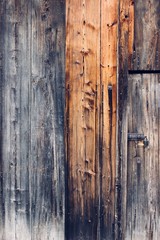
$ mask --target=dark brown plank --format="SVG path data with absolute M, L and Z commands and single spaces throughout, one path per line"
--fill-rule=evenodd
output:
M 118 88 L 118 101 L 117 112 L 118 110 L 117 117 L 117 145 L 116 152 L 117 150 L 116 173 L 116 187 L 115 192 L 116 198 L 116 202 L 115 206 L 116 206 L 115 212 L 116 217 L 115 221 L 115 236 L 116 240 L 123 239 L 123 227 L 124 229 L 123 223 L 126 222 L 125 219 L 126 215 L 124 213 L 122 216 L 122 208 L 124 212 L 126 207 L 126 202 L 122 202 L 122 197 L 123 187 L 125 187 L 127 175 L 122 176 L 122 169 L 126 169 L 127 147 L 127 137 L 126 139 L 128 129 L 127 118 L 128 114 L 127 113 L 127 103 L 128 81 L 128 71 L 130 63 L 130 58 L 132 53 L 134 32 L 133 33 L 134 21 L 134 2 L 131 0 L 120 0 L 118 8 L 119 9 L 118 22 L 118 82 L 117 80 Z M 122 149 L 122 143 L 126 148 Z
M 160 58 L 159 54 L 160 50 L 160 37 L 159 33 L 160 23 L 160 14 L 159 16 L 160 8 L 160 1 L 156 0 L 148 0 L 144 1 L 142 0 L 138 0 L 140 1 L 135 1 L 135 21 L 134 36 L 134 40 L 131 64 L 131 69 L 134 70 L 160 70 Z

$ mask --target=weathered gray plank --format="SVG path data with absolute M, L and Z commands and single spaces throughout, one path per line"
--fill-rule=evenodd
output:
M 2 239 L 16 239 L 16 225 L 17 217 L 16 213 L 19 202 L 17 196 L 17 167 L 19 167 L 20 153 L 20 87 L 19 63 L 19 59 L 18 32 L 19 16 L 16 11 L 16 7 L 15 3 L 10 1 L 5 1 L 3 7 L 4 7 L 3 26 L 3 38 L 4 42 L 3 49 L 3 64 L 2 95 L 2 158 L 3 184 L 2 190 L 3 194 L 4 211 L 3 222 L 4 226 L 2 231 Z
M 134 70 L 150 70 L 148 69 L 155 70 L 159 70 L 160 68 L 160 58 L 159 54 L 160 50 L 160 36 L 159 32 L 160 24 L 160 14 L 159 16 L 160 8 L 160 1 L 158 0 L 150 0 L 142 1 L 144 0 L 139 0 L 134 2 L 135 8 L 135 24 L 134 35 L 133 52 L 132 56 L 131 69 Z
M 3 46 L 2 48 L 3 40 L 3 6 L 3 2 L 0 1 L 0 204 L 0 225 L 3 226 L 4 209 L 3 192 L 3 177 L 2 170 L 3 172 L 2 161 L 2 89 L 3 71 Z M 3 233 L 2 229 L 0 232 L 0 237 L 2 240 Z
M 30 37 L 31 17 L 30 13 L 31 1 L 21 1 L 19 2 L 13 2 L 14 10 L 9 13 L 16 16 L 15 33 L 15 49 L 12 54 L 16 54 L 14 60 L 16 62 L 17 68 L 16 76 L 15 77 L 17 82 L 15 95 L 18 101 L 17 108 L 17 116 L 18 118 L 17 125 L 18 130 L 17 135 L 19 137 L 14 137 L 20 140 L 16 144 L 17 149 L 19 153 L 16 160 L 16 165 L 15 188 L 16 205 L 15 212 L 16 216 L 15 221 L 15 235 L 16 239 L 30 239 L 30 206 L 29 173 L 29 154 L 30 138 L 29 134 L 30 130 L 29 107 L 29 94 L 30 72 L 30 50 L 29 52 L 30 44 Z M 10 65 L 7 66 L 10 68 Z M 23 231 L 21 230 L 23 227 Z
M 64 65 L 63 61 L 64 57 L 64 44 L 62 42 L 64 38 L 64 18 L 63 14 L 64 6 L 64 2 L 54 1 L 36 1 L 34 0 L 32 8 L 32 30 L 31 37 L 32 47 L 31 45 L 32 66 L 31 75 L 32 73 L 31 86 L 31 149 L 30 176 L 32 196 L 31 201 L 31 209 L 32 213 L 31 222 L 33 227 L 32 230 L 32 239 L 64 239 L 64 147 L 63 134 L 64 94 L 64 76 L 63 69 Z
M 0 131 L 1 135 L 0 142 L 0 172 L 1 176 L 0 181 L 1 192 L 0 197 L 0 239 L 8 240 L 15 239 L 38 239 L 64 239 L 64 233 L 64 132 L 64 35 L 64 1 L 38 1 L 34 0 L 24 1 L 8 0 L 6 1 L 0 1 L 0 91 Z
M 126 204 L 122 204 L 123 239 L 130 239 L 135 240 L 140 239 L 148 240 L 153 239 L 158 240 L 160 232 L 159 231 L 159 221 L 160 217 L 159 210 L 159 168 L 160 170 L 159 161 L 159 112 L 158 104 L 159 98 L 158 86 L 159 78 L 158 74 L 153 75 L 131 75 L 129 78 L 129 84 L 127 112 L 123 119 L 123 124 L 128 124 L 128 132 L 143 133 L 149 140 L 149 147 L 144 147 L 143 141 L 133 142 L 128 141 L 128 149 L 126 154 L 126 146 L 125 141 L 122 145 L 123 162 L 122 173 L 122 202 Z M 125 134 L 127 136 L 123 127 L 122 137 Z

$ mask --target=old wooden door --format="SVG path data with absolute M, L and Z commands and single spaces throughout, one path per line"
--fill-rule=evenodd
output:
M 124 193 L 122 205 L 123 205 L 123 211 L 122 220 L 123 218 L 124 239 L 132 239 L 136 240 L 139 239 L 143 240 L 150 239 L 158 239 L 160 232 L 159 220 L 160 218 L 160 204 L 159 200 L 160 188 L 159 184 L 160 180 L 159 173 L 160 169 L 159 160 L 159 139 L 160 135 L 159 128 L 159 87 L 159 74 L 135 74 L 129 76 L 128 85 L 128 96 L 127 98 L 125 126 L 123 126 L 123 137 L 124 141 L 122 145 L 124 150 L 123 153 L 123 189 Z
M 160 21 L 159 16 L 160 2 L 155 0 L 149 1 L 141 1 L 120 1 L 120 30 L 119 43 L 120 49 L 119 82 L 119 131 L 118 135 L 119 159 L 117 163 L 117 171 L 118 175 L 117 182 L 117 191 L 118 199 L 117 204 L 118 232 L 117 239 L 138 240 L 158 240 L 160 233 L 160 203 L 159 199 L 160 193 L 160 165 L 159 160 L 160 156 L 160 147 L 159 143 L 160 135 L 160 76 L 159 72 L 160 68 L 159 48 L 160 44 L 159 31 L 159 25 Z

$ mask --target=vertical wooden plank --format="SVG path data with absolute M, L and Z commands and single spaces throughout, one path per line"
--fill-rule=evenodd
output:
M 96 3 L 98 12 L 91 1 L 81 1 L 75 2 L 71 1 L 67 1 L 66 14 L 67 23 L 66 50 L 66 56 L 67 60 L 66 67 L 66 80 L 67 104 L 66 108 L 67 122 L 66 120 L 68 134 L 66 139 L 67 149 L 68 177 L 69 177 L 68 186 L 68 190 L 69 196 L 67 200 L 67 206 L 68 210 L 66 218 L 71 217 L 67 227 L 67 237 L 68 239 L 91 238 L 93 233 L 89 232 L 90 227 L 95 226 L 92 224 L 97 224 L 98 229 L 97 236 L 93 235 L 96 239 L 114 238 L 114 206 L 115 202 L 114 198 L 115 184 L 115 162 L 116 154 L 115 150 L 116 134 L 116 98 L 117 52 L 117 27 L 118 5 L 116 1 L 100 1 Z M 95 204 L 95 217 L 90 207 Z M 77 223 L 77 215 L 82 216 Z M 82 232 L 87 231 L 86 235 Z M 93 221 L 89 216 L 93 218 L 95 223 Z M 91 189 L 90 193 L 87 189 Z M 85 212 L 86 220 L 84 217 Z
M 122 197 L 126 194 L 125 190 L 127 177 L 127 163 L 126 165 L 127 157 L 127 144 L 128 118 L 127 94 L 128 92 L 128 70 L 131 64 L 131 58 L 133 51 L 134 29 L 134 1 L 130 0 L 119 0 L 118 29 L 118 107 L 117 105 L 118 111 L 117 118 L 118 124 L 118 138 L 117 136 L 118 141 L 117 143 L 118 147 L 117 152 L 118 150 L 118 155 L 116 165 L 116 234 L 115 238 L 118 240 L 124 238 L 123 234 L 125 227 L 123 224 L 125 222 L 126 212 L 126 206 L 127 202 L 125 201 L 122 202 Z M 124 147 L 122 149 L 122 143 Z
M 84 167 L 84 178 L 86 182 L 83 187 L 85 194 L 85 211 L 84 213 L 88 211 L 88 227 L 91 229 L 90 223 L 92 226 L 92 231 L 88 238 L 97 238 L 98 223 L 99 199 L 99 180 L 99 158 L 98 154 L 99 144 L 99 123 L 100 101 L 100 42 L 100 0 L 92 1 L 84 1 L 85 6 L 84 11 L 84 28 L 83 26 L 84 34 L 83 58 L 84 64 L 83 87 L 84 96 L 83 94 L 83 105 L 82 103 L 84 119 L 83 121 L 84 127 L 84 136 L 85 140 L 84 144 L 85 154 L 84 158 L 85 162 Z M 90 192 L 88 191 L 90 188 Z
M 102 146 L 101 175 L 101 239 L 106 239 L 106 235 L 108 239 L 114 239 L 114 235 L 115 203 L 115 176 L 116 150 L 115 152 L 116 144 L 116 109 L 117 95 L 116 97 L 117 89 L 117 36 L 118 6 L 118 2 L 116 1 L 101 1 L 101 73 L 102 95 L 102 143 L 101 141 Z
M 67 204 L 66 221 L 66 238 L 69 239 L 79 238 L 79 234 L 83 236 L 83 226 L 80 225 L 83 220 L 84 204 L 82 196 L 81 180 L 81 176 L 84 173 L 80 170 L 84 160 L 84 137 L 83 118 L 82 100 L 83 94 L 82 90 L 83 84 L 83 56 L 81 52 L 83 48 L 84 36 L 83 23 L 84 19 L 83 14 L 83 2 L 80 0 L 78 1 L 67 1 L 66 4 L 66 88 L 67 94 L 66 98 L 67 104 L 66 112 L 67 120 L 67 134 L 68 132 L 66 150 L 67 148 L 67 162 L 68 174 L 67 178 L 68 182 L 68 187 L 66 197 Z
M 30 166 L 30 180 L 31 184 L 30 188 L 31 194 L 31 226 L 32 224 L 31 235 L 32 239 L 64 239 L 64 136 L 64 125 L 64 42 L 64 1 L 53 1 L 49 0 L 45 1 L 41 0 L 38 1 L 32 0 L 32 21 L 31 44 L 31 80 L 30 87 L 31 91 L 30 100 L 31 133 Z
M 30 15 L 28 15 L 29 3 L 13 1 L 1 1 L 1 44 L 0 42 L 2 70 L 1 79 L 1 121 L 1 182 L 1 238 L 4 239 L 14 239 L 18 238 L 23 239 L 30 239 L 29 230 L 30 223 L 29 220 L 29 182 L 28 159 L 29 128 L 28 109 L 29 102 L 28 99 L 28 92 L 29 90 L 28 85 L 30 77 L 29 64 L 29 53 L 27 48 L 29 44 L 29 30 L 28 28 L 30 19 Z M 21 230 L 23 227 L 23 234 Z M 21 225 L 19 230 L 19 224 Z
M 141 0 L 139 1 L 135 1 L 135 26 L 134 33 L 135 31 L 134 42 L 134 51 L 132 55 L 132 59 L 131 68 L 133 70 L 159 70 L 160 68 L 160 59 L 159 55 L 160 49 L 160 38 L 159 33 L 160 19 L 159 15 L 160 9 L 160 2 L 156 0 L 149 0 L 145 1 Z
M 68 130 L 67 145 L 68 182 L 68 192 L 67 207 L 68 211 L 66 217 L 68 223 L 66 228 L 67 234 L 67 239 L 97 239 L 97 233 L 98 219 L 97 217 L 99 204 L 98 203 L 98 190 L 96 182 L 99 180 L 99 175 L 98 168 L 99 162 L 97 153 L 99 148 L 98 144 L 99 132 L 98 118 L 99 108 L 100 71 L 100 1 L 87 1 L 83 0 L 75 1 L 71 0 L 67 2 L 66 12 L 67 24 L 66 28 L 67 32 L 66 41 L 66 88 L 68 93 L 67 98 L 68 103 L 66 110 L 68 118 L 67 125 Z
M 134 48 L 133 44 L 134 46 L 134 14 L 134 1 L 132 0 L 126 0 L 128 1 L 123 0 L 119 0 L 119 33 L 118 35 L 119 41 L 118 45 L 119 49 L 119 71 L 122 71 L 122 69 L 129 69 L 131 64 L 131 59 L 133 52 Z
M 120 38 L 121 38 L 119 46 L 122 53 L 121 59 L 123 65 L 123 59 L 126 58 L 126 63 L 129 70 L 159 70 L 159 63 L 160 65 L 159 56 L 159 50 L 160 52 L 159 45 L 159 9 L 160 5 L 159 1 L 154 0 L 150 1 L 135 1 L 130 0 L 126 1 L 120 0 L 119 9 L 120 7 L 120 18 L 119 16 L 120 22 Z
M 19 154 L 17 157 L 16 168 L 16 190 L 15 194 L 16 200 L 16 219 L 15 217 L 16 225 L 16 239 L 31 239 L 30 234 L 30 216 L 29 177 L 29 144 L 30 140 L 29 135 L 30 131 L 29 106 L 29 95 L 30 73 L 30 37 L 31 17 L 30 12 L 31 5 L 30 1 L 15 1 L 15 6 L 14 13 L 17 17 L 17 22 L 15 26 L 15 49 L 13 49 L 12 54 L 17 65 L 17 90 L 15 94 L 18 100 L 17 112 L 18 124 L 19 124 L 18 128 L 19 130 L 17 138 L 17 147 Z
M 0 79 L 1 77 L 0 90 L 1 94 L 0 101 L 0 130 L 1 134 L 0 145 L 1 156 L 0 167 L 1 176 L 0 213 L 1 218 L 0 223 L 0 238 L 5 240 L 10 239 L 31 239 L 35 240 L 46 239 L 64 239 L 64 128 L 64 33 L 64 12 L 65 6 L 64 1 L 28 1 L 9 0 L 0 2 L 1 7 L 0 12 Z
M 2 95 L 2 91 L 3 73 L 4 73 L 3 64 L 4 64 L 3 59 L 4 58 L 3 56 L 4 54 L 2 45 L 4 41 L 3 42 L 4 37 L 3 39 L 4 34 L 3 30 L 4 22 L 4 13 L 3 15 L 4 7 L 4 3 L 2 2 L 0 2 L 0 190 L 1 188 L 0 195 L 0 227 L 1 225 L 0 237 L 2 240 L 3 236 L 3 227 L 4 211 L 4 202 L 3 179 L 3 174 L 2 157 L 2 110 L 2 103 L 3 99 Z
M 3 226 L 2 228 L 3 230 L 2 239 L 16 239 L 16 231 L 17 209 L 18 203 L 17 194 L 17 173 L 18 159 L 20 159 L 20 151 L 19 147 L 20 139 L 20 90 L 19 65 L 19 51 L 18 40 L 19 36 L 17 31 L 20 19 L 19 18 L 19 14 L 16 10 L 16 5 L 15 1 L 6 1 L 3 5 L 3 17 L 4 21 L 3 26 L 4 35 L 3 40 L 4 40 L 3 57 L 3 66 L 2 93 L 2 131 L 2 158 L 3 184 L 3 202 L 0 204 L 4 204 Z

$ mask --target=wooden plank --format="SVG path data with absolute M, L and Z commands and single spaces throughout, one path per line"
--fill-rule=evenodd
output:
M 82 196 L 81 179 L 81 172 L 79 169 L 83 163 L 84 159 L 84 146 L 81 144 L 84 144 L 84 138 L 82 116 L 83 116 L 82 101 L 83 91 L 82 93 L 83 79 L 83 56 L 81 53 L 83 46 L 83 21 L 84 21 L 82 13 L 83 6 L 81 1 L 67 1 L 66 4 L 66 87 L 67 93 L 66 98 L 67 106 L 66 110 L 67 124 L 67 143 L 66 147 L 67 151 L 67 169 L 68 173 L 67 178 L 68 187 L 66 197 L 66 239 L 74 239 L 74 237 L 78 239 L 81 233 L 83 237 L 83 230 L 81 224 L 81 220 L 83 215 L 84 209 L 83 204 L 84 206 L 83 199 L 79 197 Z
M 99 146 L 97 145 L 99 136 L 97 135 L 99 126 L 97 121 L 98 119 L 99 106 L 100 72 L 100 0 L 92 1 L 72 1 L 67 1 L 66 12 L 66 19 L 67 24 L 66 29 L 67 34 L 66 39 L 66 87 L 68 92 L 67 99 L 68 103 L 66 108 L 68 119 L 67 125 L 68 131 L 67 145 L 68 180 L 67 219 L 68 220 L 66 228 L 67 234 L 67 239 L 97 239 L 98 217 L 98 207 L 99 209 L 98 196 L 99 190 L 96 183 L 99 179 L 99 174 L 98 169 L 99 161 L 97 157 L 97 153 Z
M 2 239 L 16 239 L 18 236 L 18 232 L 16 231 L 18 222 L 20 218 L 19 211 L 24 208 L 25 210 L 28 203 L 28 199 L 22 203 L 19 195 L 21 192 L 21 187 L 19 184 L 20 177 L 19 174 L 19 169 L 21 166 L 21 153 L 20 149 L 21 141 L 20 135 L 21 123 L 20 115 L 21 111 L 21 96 L 20 92 L 21 86 L 21 68 L 20 64 L 21 54 L 21 49 L 19 43 L 19 29 L 21 18 L 20 12 L 18 11 L 16 3 L 13 1 L 7 1 L 2 5 L 3 13 L 2 11 L 3 19 L 3 43 L 2 64 L 3 68 L 2 87 L 2 141 L 1 145 L 2 149 L 2 158 L 1 162 L 2 166 L 2 176 L 3 180 L 2 189 L 3 199 L 1 203 L 3 206 L 3 218 L 1 227 L 1 231 Z M 28 237 L 26 230 L 27 222 L 27 218 L 24 219 L 22 215 L 22 227 L 24 227 L 25 236 L 23 237 Z M 27 168 L 24 172 L 24 176 L 26 177 L 26 183 L 28 180 L 28 171 Z M 27 183 L 23 191 L 24 193 L 28 191 Z M 27 118 L 26 123 L 27 125 Z M 27 165 L 27 158 L 26 163 Z
M 134 1 L 132 0 L 120 0 L 119 3 L 119 30 L 118 35 L 119 41 L 118 45 L 119 51 L 119 67 L 120 71 L 123 69 L 130 69 L 132 54 L 133 56 L 134 45 L 133 47 L 134 41 L 134 14 L 135 16 L 134 9 Z
M 114 208 L 115 202 L 114 198 L 115 184 L 115 164 L 116 154 L 115 150 L 116 134 L 116 98 L 117 52 L 117 22 L 118 6 L 117 1 L 96 1 L 96 3 L 91 1 L 67 1 L 66 12 L 66 89 L 66 129 L 67 133 L 66 142 L 67 154 L 68 176 L 68 190 L 66 223 L 67 239 L 106 239 L 106 235 L 110 239 L 114 238 Z M 76 216 L 80 216 L 78 220 Z
M 4 24 L 3 17 L 3 4 L 4 3 L 0 2 L 0 156 L 2 156 L 2 99 L 3 101 L 2 94 L 2 90 L 3 72 L 3 50 L 2 46 L 3 42 L 3 30 L 2 32 L 3 26 L 3 22 Z M 2 172 L 3 170 L 2 163 L 0 163 L 0 190 L 1 188 L 0 195 L 0 226 L 4 225 L 3 224 L 4 210 L 3 190 L 2 192 L 3 186 L 3 176 Z M 1 229 L 0 234 L 0 235 L 1 240 L 3 236 L 3 232 Z
M 30 198 L 31 204 L 31 223 L 32 227 L 31 232 L 32 239 L 64 239 L 64 165 L 64 128 L 63 124 L 64 114 L 64 1 L 53 1 L 49 0 L 45 1 L 39 1 L 33 0 L 32 5 L 31 59 L 30 108 L 31 127 L 30 132 L 31 139 L 30 154 L 30 188 L 31 194 Z
M 18 1 L 8 0 L 6 1 L 1 1 L 0 16 L 0 68 L 1 72 L 0 76 L 1 80 L 0 90 L 1 94 L 0 101 L 0 125 L 1 139 L 0 146 L 1 156 L 0 169 L 1 175 L 0 214 L 1 218 L 0 223 L 0 238 L 5 240 L 10 239 L 32 239 L 36 240 L 45 239 L 64 239 L 64 136 L 64 38 L 64 2 L 52 1 Z
M 112 1 L 101 1 L 101 73 L 102 95 L 102 114 L 101 119 L 102 149 L 101 172 L 101 202 L 100 206 L 101 210 L 101 223 L 100 227 L 101 231 L 101 239 L 114 239 L 115 211 L 115 173 L 116 153 L 115 149 L 116 143 L 116 115 L 117 93 L 117 36 L 118 6 L 118 2 L 116 0 Z
M 119 2 L 119 35 L 120 39 L 119 44 L 119 52 L 121 61 L 120 62 L 120 69 L 125 60 L 126 69 L 131 70 L 159 70 L 160 66 L 159 53 L 160 49 L 159 48 L 159 15 L 160 4 L 159 1 L 152 0 L 152 1 L 147 0 L 147 1 L 135 1 L 129 0 L 125 1 L 121 0 Z
M 159 123 L 158 106 L 159 94 L 158 90 L 159 76 L 158 74 L 134 75 L 129 77 L 129 85 L 130 93 L 128 93 L 128 132 L 142 133 L 149 139 L 149 147 L 145 147 L 143 141 L 133 142 L 128 141 L 128 151 L 126 161 L 126 168 L 123 167 L 122 175 L 127 175 L 126 183 L 123 187 L 122 202 L 126 202 L 126 210 L 123 207 L 122 214 L 127 216 L 122 220 L 125 221 L 123 231 L 123 239 L 130 239 L 134 240 L 139 239 L 158 239 L 159 235 L 159 169 L 159 147 L 158 143 L 159 135 Z M 126 152 L 126 143 L 122 147 L 122 152 Z
M 131 65 L 131 69 L 134 70 L 160 70 L 160 59 L 159 55 L 160 49 L 160 38 L 159 34 L 160 18 L 159 14 L 160 10 L 160 2 L 155 0 L 149 0 L 145 1 L 141 0 L 139 1 L 135 1 L 135 27 L 134 32 L 135 32 L 133 49 L 134 51 L 132 55 Z
M 128 81 L 128 70 L 130 66 L 131 62 L 131 57 L 133 49 L 134 31 L 134 1 L 130 0 L 120 0 L 118 8 L 119 9 L 118 18 L 118 88 L 117 86 L 118 92 L 118 104 L 117 108 L 118 110 L 117 117 L 118 115 L 117 124 L 118 129 L 117 134 L 117 150 L 116 173 L 116 192 L 115 190 L 116 196 L 116 227 L 115 234 L 116 232 L 115 238 L 118 240 L 123 238 L 123 229 L 126 227 L 122 225 L 125 221 L 125 214 L 122 215 L 122 211 L 124 214 L 126 207 L 127 202 L 122 202 L 122 196 L 124 193 L 123 188 L 126 184 L 127 175 L 123 173 L 123 169 L 126 169 L 127 149 L 126 151 L 124 147 L 122 152 L 122 144 L 127 148 L 127 143 L 126 139 L 128 126 L 126 123 L 128 122 L 128 110 L 127 103 Z
M 16 193 L 15 191 L 16 197 L 16 220 L 16 238 L 25 239 L 27 238 L 30 239 L 30 212 L 29 183 L 29 140 L 30 142 L 29 135 L 30 122 L 29 119 L 29 92 L 30 70 L 30 53 L 29 49 L 30 41 L 30 34 L 31 16 L 32 15 L 28 14 L 30 7 L 30 2 L 21 1 L 21 3 L 15 2 L 15 8 L 13 12 L 17 19 L 17 23 L 15 23 L 15 48 L 12 53 L 15 58 L 13 59 L 17 65 L 17 72 L 16 77 L 17 85 L 15 93 L 16 98 L 19 102 L 16 107 L 17 115 L 18 119 L 18 132 L 16 138 L 20 140 L 16 144 L 19 153 L 16 160 Z M 22 233 L 22 227 L 24 230 Z

